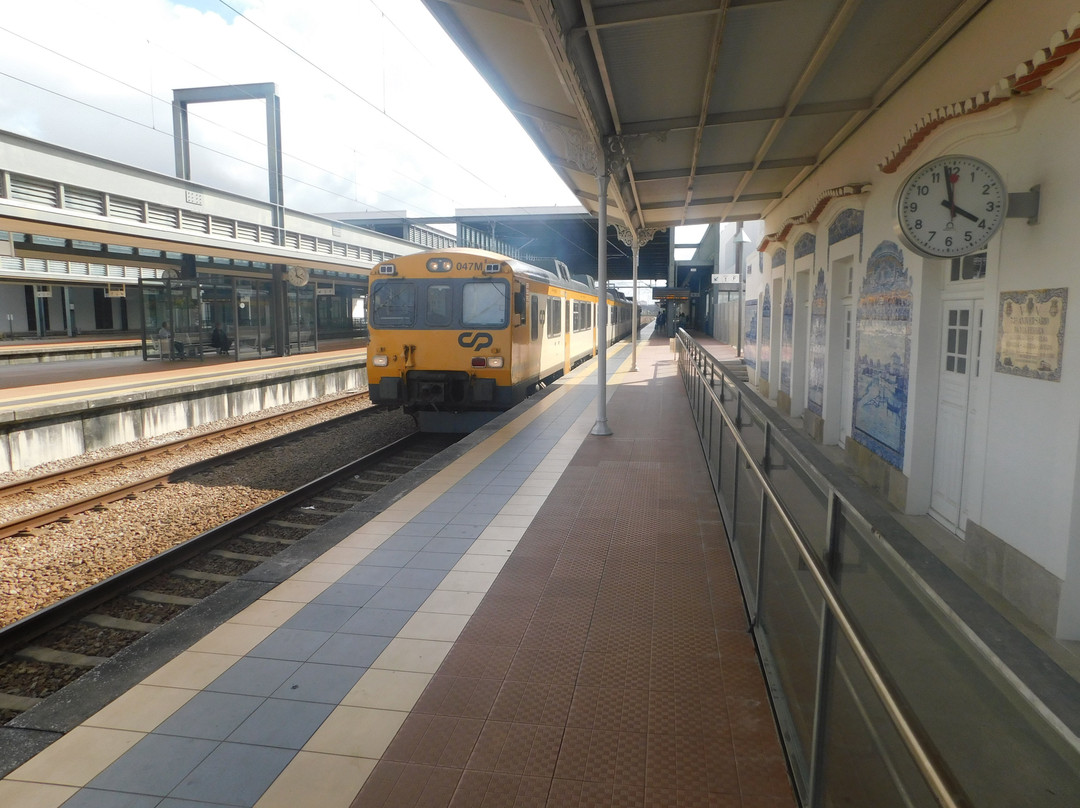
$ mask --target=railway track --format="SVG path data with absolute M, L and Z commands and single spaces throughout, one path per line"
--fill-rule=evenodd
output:
M 20 620 L 0 630 L 0 722 L 17 720 L 21 715 L 133 643 L 155 631 L 180 614 L 279 554 L 287 552 L 314 530 L 375 493 L 453 443 L 453 437 L 411 435 L 284 494 L 259 507 Z
M 361 393 L 294 409 L 195 435 L 120 454 L 101 460 L 89 462 L 0 486 L 0 514 L 5 511 L 5 502 L 14 503 L 23 494 L 34 496 L 51 489 L 60 491 L 81 481 L 87 481 L 119 469 L 134 471 L 138 479 L 118 485 L 107 487 L 85 496 L 76 495 L 48 507 L 0 520 L 0 540 L 58 520 L 69 518 L 83 512 L 190 475 L 261 450 L 262 441 L 197 462 L 142 476 L 138 475 L 138 467 L 155 458 L 174 456 L 219 444 L 224 440 L 281 425 L 354 401 L 368 401 L 367 391 Z M 329 422 L 325 421 L 290 433 L 299 439 Z M 356 417 L 351 413 L 340 418 Z

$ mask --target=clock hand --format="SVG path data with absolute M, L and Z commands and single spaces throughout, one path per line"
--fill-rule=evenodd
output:
M 954 189 L 953 184 L 955 180 L 953 175 L 949 167 L 945 167 L 944 170 L 946 182 L 946 189 L 948 199 L 946 205 L 950 210 L 951 218 L 955 218 L 956 211 L 955 206 Z
M 942 200 L 941 205 L 950 208 L 951 213 L 954 217 L 957 213 L 973 222 L 979 222 L 979 217 L 961 208 L 955 206 L 955 204 L 948 200 Z

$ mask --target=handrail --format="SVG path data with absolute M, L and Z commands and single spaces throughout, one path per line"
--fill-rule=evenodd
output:
M 972 805 L 947 768 L 940 765 L 941 757 L 888 676 L 879 666 L 861 632 L 843 605 L 820 560 L 796 525 L 788 509 L 780 499 L 770 479 L 755 461 L 747 464 L 779 516 L 784 527 L 794 543 L 831 615 L 847 639 L 856 658 L 912 758 L 940 805 L 950 808 L 963 808 Z M 747 459 L 753 459 L 753 455 L 700 367 L 694 361 L 693 368 L 719 413 L 727 425 L 738 448 Z M 690 336 L 680 329 L 676 336 L 688 357 L 691 353 Z M 829 493 L 850 508 L 850 503 L 833 488 Z M 727 373 L 720 366 L 722 383 Z

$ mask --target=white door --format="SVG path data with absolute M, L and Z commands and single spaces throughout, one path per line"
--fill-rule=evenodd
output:
M 945 301 L 943 345 L 937 414 L 931 510 L 938 519 L 954 529 L 962 529 L 961 512 L 970 387 L 970 381 L 975 369 L 972 359 L 972 348 L 974 341 L 974 301 Z
M 844 446 L 847 438 L 851 435 L 853 410 L 854 374 L 855 329 L 854 306 L 850 303 L 845 303 L 843 310 L 843 366 L 841 383 L 842 387 L 840 422 L 840 438 L 839 445 Z

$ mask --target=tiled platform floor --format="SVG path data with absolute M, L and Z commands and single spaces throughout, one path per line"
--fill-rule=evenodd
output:
M 677 806 L 793 806 L 794 801 L 719 518 L 667 339 L 641 346 L 638 372 L 626 372 L 625 350 L 612 362 L 611 437 L 588 436 L 596 415 L 592 375 L 575 374 L 515 420 L 297 574 L 0 782 L 0 804 L 7 806 L 260 806 Z

